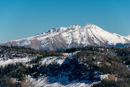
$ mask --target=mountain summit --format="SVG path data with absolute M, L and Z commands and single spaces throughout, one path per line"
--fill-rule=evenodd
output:
M 95 46 L 114 46 L 118 44 L 130 44 L 130 40 L 126 37 L 115 33 L 111 33 L 104 30 L 96 25 L 91 24 L 87 24 L 84 26 L 83 27 L 77 24 L 67 27 L 54 28 L 43 33 L 38 35 L 23 39 L 10 41 L 8 42 L 3 43 L 0 45 L 9 46 L 18 46 L 27 47 L 39 50 L 60 50 L 75 47 L 82 47 L 90 45 Z

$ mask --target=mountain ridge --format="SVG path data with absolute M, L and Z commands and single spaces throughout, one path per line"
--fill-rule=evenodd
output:
M 42 33 L 43 34 L 41 34 L 26 38 L 17 40 L 13 40 L 8 42 L 3 43 L 0 45 L 9 46 L 17 46 L 28 47 L 33 49 L 42 50 L 59 50 L 66 49 L 74 47 L 82 47 L 90 45 L 95 46 L 108 46 L 112 45 L 113 46 L 120 43 L 120 44 L 124 44 L 128 43 L 129 45 L 130 41 L 129 38 L 115 33 L 111 33 L 107 31 L 104 30 L 96 25 L 92 24 L 87 24 L 84 26 L 83 27 L 77 24 L 73 25 L 70 25 L 72 26 L 66 27 L 54 28 Z

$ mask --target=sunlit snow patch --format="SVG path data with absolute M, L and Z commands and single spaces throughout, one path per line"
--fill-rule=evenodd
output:
M 64 62 L 65 58 L 59 57 L 47 57 L 45 58 L 41 61 L 41 62 L 42 65 L 46 65 L 44 64 L 48 65 L 54 63 L 60 64 L 60 65 Z

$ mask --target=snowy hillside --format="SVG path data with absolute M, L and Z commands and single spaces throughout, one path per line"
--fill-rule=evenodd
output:
M 130 43 L 130 39 L 124 36 L 119 35 L 115 33 L 111 33 L 106 31 L 95 25 L 91 24 L 86 24 L 85 26 L 81 26 L 76 24 L 77 25 L 74 25 L 67 27 L 54 28 L 46 32 L 42 33 L 42 34 L 27 38 L 18 40 L 15 40 L 3 43 L 0 45 L 11 46 L 18 46 L 29 47 L 34 49 L 43 50 L 59 50 L 68 48 L 77 47 L 83 47 L 88 45 L 97 46 L 109 46 L 113 45 L 113 46 L 120 43 L 120 44 L 124 44 L 128 43 L 128 44 Z
M 19 47 L 10 47 L 0 46 L 0 87 L 106 87 L 106 85 L 109 87 L 130 87 L 130 83 L 129 85 L 130 79 L 130 59 L 129 61 L 130 55 L 130 48 L 116 48 L 100 47 L 90 46 L 82 48 L 73 48 L 62 51 L 43 51 L 25 48 Z
M 24 81 L 24 86 L 26 85 L 28 87 L 44 87 L 42 86 L 47 87 L 91 87 L 93 84 L 98 83 L 101 81 L 100 78 L 100 73 L 96 71 L 94 71 L 92 72 L 98 74 L 96 75 L 95 76 L 93 81 L 87 80 L 85 79 L 90 78 L 89 75 L 84 75 L 84 76 L 79 74 L 82 67 L 80 66 L 82 65 L 79 65 L 77 60 L 76 59 L 72 57 L 68 58 L 56 57 L 47 57 L 40 61 L 40 62 L 42 66 L 53 67 L 55 67 L 55 64 L 60 64 L 60 69 L 59 67 L 58 71 L 53 70 L 49 70 L 51 71 L 49 72 L 47 77 L 41 75 L 38 79 L 37 81 L 35 78 L 34 78 L 30 76 L 27 76 L 25 82 Z M 76 72 L 73 76 L 73 74 L 76 69 Z M 58 74 L 55 77 L 55 75 L 57 72 Z M 80 78 L 82 80 L 77 80 Z M 77 68 L 81 67 L 80 68 L 80 69 Z M 68 68 L 66 67 L 69 66 Z M 71 81 L 70 79 L 71 77 Z
M 56 63 L 54 64 L 59 64 L 61 65 L 61 69 L 57 72 L 59 73 L 58 76 L 42 76 L 42 75 L 36 80 L 37 79 L 29 75 L 25 77 L 27 79 L 23 82 L 22 83 L 22 87 L 91 87 L 92 85 L 100 82 L 100 79 L 96 80 L 96 78 L 99 78 L 100 76 L 100 74 L 95 77 L 95 82 L 94 80 L 93 82 L 88 80 L 84 79 L 80 81 L 76 79 L 78 77 L 73 76 L 73 80 L 74 78 L 75 80 L 70 81 L 70 76 L 68 75 L 71 75 L 73 71 L 72 71 L 74 67 L 76 70 L 77 65 L 76 67 L 75 62 L 78 66 L 78 62 L 75 59 L 71 58 L 53 57 L 55 56 L 51 57 L 47 57 L 41 60 L 40 63 L 43 66 L 50 66 L 51 64 L 51 67 L 56 65 L 53 64 Z M 0 66 L 7 66 L 11 64 L 21 63 L 26 65 L 26 67 L 30 67 L 29 66 L 33 67 L 35 65 L 29 63 L 32 59 L 25 57 L 27 58 L 21 58 L 9 59 L 3 60 L 3 58 L 1 58 L 0 62 Z M 60 71 L 63 69 L 63 70 L 67 68 L 63 66 L 65 65 L 63 64 L 68 65 L 72 66 L 70 68 L 70 69 L 64 71 Z M 16 78 L 12 78 L 13 82 L 19 82 Z M 70 61 L 73 60 L 74 60 L 74 63 L 71 64 Z M 52 74 L 56 72 L 54 70 Z M 82 76 L 78 76 L 81 78 L 81 77 L 83 78 Z M 77 72 L 78 74 L 78 69 Z M 34 73 L 36 73 L 35 71 Z M 51 72 L 50 73 L 51 75 Z M 89 79 L 89 76 L 88 77 Z

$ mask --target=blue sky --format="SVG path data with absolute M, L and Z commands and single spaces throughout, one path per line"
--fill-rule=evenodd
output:
M 125 36 L 130 34 L 130 0 L 0 0 L 0 43 L 11 40 L 19 39 L 29 37 L 43 32 L 48 30 L 52 28 L 65 27 L 67 27 L 71 25 L 78 24 L 82 26 L 89 23 L 97 25 L 106 30 L 110 32 L 117 33 Z

